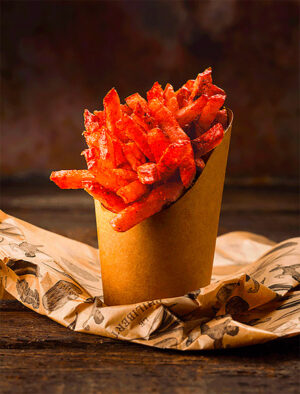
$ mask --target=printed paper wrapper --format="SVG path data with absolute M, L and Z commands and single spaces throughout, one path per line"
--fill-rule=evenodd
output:
M 212 153 L 202 173 L 189 191 L 181 198 L 168 208 L 151 217 L 124 233 L 117 232 L 111 227 L 110 222 L 115 215 L 101 206 L 99 202 L 95 200 L 96 215 L 102 276 L 105 304 L 110 305 L 129 304 L 159 298 L 179 296 L 209 284 L 211 278 L 213 259 L 218 227 L 224 180 L 232 126 L 232 112 L 228 110 L 230 123 L 222 142 Z
M 300 331 L 300 292 L 298 287 L 300 280 L 300 238 L 293 238 L 276 245 L 264 237 L 244 232 L 235 232 L 220 236 L 217 240 L 212 281 L 210 285 L 178 297 L 166 299 L 159 299 L 128 305 L 104 306 L 97 249 L 39 228 L 0 212 L 0 284 L 7 292 L 29 308 L 54 320 L 71 330 L 125 340 L 159 348 L 169 348 L 181 350 L 192 350 L 237 347 L 261 343 L 279 338 L 297 335 Z

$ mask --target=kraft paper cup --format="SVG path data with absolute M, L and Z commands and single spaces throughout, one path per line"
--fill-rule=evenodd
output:
M 168 208 L 146 220 L 124 233 L 116 232 L 109 223 L 115 214 L 103 208 L 99 202 L 95 200 L 96 217 L 102 278 L 104 294 L 104 302 L 108 305 L 130 304 L 150 300 L 180 296 L 209 284 L 210 283 L 224 182 L 227 159 L 230 141 L 233 113 L 228 109 L 230 123 L 222 142 L 212 153 L 203 171 L 191 189 L 181 198 Z

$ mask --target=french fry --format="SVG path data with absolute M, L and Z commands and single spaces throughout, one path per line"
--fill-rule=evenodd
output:
M 144 155 L 140 150 L 136 144 L 135 142 L 131 141 L 122 145 L 123 152 L 126 159 L 131 166 L 134 171 L 136 171 L 138 167 L 146 162 L 146 159 Z
M 120 105 L 121 109 L 122 112 L 128 114 L 126 115 L 131 115 L 133 111 L 132 110 L 127 104 L 122 104 Z
M 197 157 L 195 154 L 195 161 L 197 170 L 202 172 L 205 167 L 205 163 L 203 159 L 201 157 Z
M 86 170 L 63 170 L 59 171 L 53 171 L 51 174 L 50 178 L 56 185 L 62 189 L 77 189 L 82 188 L 82 182 L 87 181 L 95 181 L 95 177 L 90 171 Z
M 153 155 L 147 141 L 147 135 L 141 127 L 136 123 L 135 123 L 131 117 L 123 113 L 123 117 L 117 122 L 117 126 L 121 132 L 122 132 L 127 135 L 127 137 L 134 141 L 146 157 L 153 161 L 154 159 Z
M 105 127 L 102 127 L 100 137 L 98 141 L 99 151 L 99 159 L 101 160 L 101 164 L 103 167 L 114 168 L 116 167 L 115 152 L 113 141 L 111 137 L 108 133 Z
M 181 140 L 187 140 L 189 139 L 186 133 L 182 129 L 179 125 L 175 117 L 172 112 L 157 99 L 154 99 L 149 102 L 149 107 L 151 115 L 155 118 L 161 128 L 169 138 L 171 142 L 175 142 Z
M 147 186 L 143 184 L 138 180 L 132 182 L 125 186 L 119 189 L 116 194 L 121 197 L 126 204 L 128 204 L 138 200 L 148 192 L 149 190 Z
M 189 188 L 191 185 L 193 181 L 196 174 L 196 167 L 194 157 L 194 153 L 190 142 L 186 145 L 185 150 L 184 157 L 180 165 L 180 177 L 183 184 L 185 188 Z
M 91 133 L 86 132 L 88 131 L 84 131 L 83 134 L 85 138 L 87 144 L 89 148 L 98 148 L 98 141 L 100 137 L 100 132 L 98 131 Z
M 191 90 L 187 87 L 184 85 L 175 93 L 176 95 L 177 100 L 179 108 L 181 108 L 187 105 L 189 101 L 189 98 L 191 94 Z
M 87 133 L 90 134 L 95 133 L 93 132 L 98 132 L 100 128 L 99 119 L 97 116 L 91 113 L 86 109 L 84 111 L 84 123 L 86 130 Z
M 103 186 L 108 189 L 115 192 L 120 188 L 137 179 L 137 175 L 135 171 L 119 168 L 117 169 L 111 169 L 113 170 L 105 169 L 99 170 L 94 172 L 95 176 L 95 180 Z
M 197 100 L 190 103 L 186 106 L 180 109 L 176 114 L 176 118 L 180 126 L 182 127 L 192 122 L 201 112 L 206 104 L 209 98 L 205 95 L 201 95 Z
M 123 142 L 127 142 L 129 140 L 124 133 L 119 129 L 116 126 L 117 121 L 121 119 L 122 115 L 119 96 L 114 88 L 108 92 L 103 101 L 105 113 L 106 126 L 111 136 L 119 139 Z
M 192 90 L 189 99 L 191 101 L 195 100 L 203 94 L 206 94 L 207 92 L 210 88 L 212 84 L 212 77 L 211 75 L 212 71 L 211 67 L 209 67 L 202 73 L 198 74 L 198 75 L 193 85 L 193 89 Z
M 180 165 L 184 157 L 185 157 L 187 145 L 190 144 L 186 139 L 185 141 L 181 141 L 170 144 L 165 150 L 157 164 L 157 169 L 160 180 L 164 180 L 170 177 L 176 170 Z
M 121 198 L 114 193 L 104 188 L 103 186 L 96 182 L 90 181 L 85 181 L 84 180 L 83 185 L 84 190 L 88 192 L 92 197 L 100 201 L 103 206 L 107 209 L 113 212 L 117 213 L 125 209 L 127 205 L 124 202 Z
M 224 90 L 212 83 L 211 68 L 208 68 L 194 80 L 189 80 L 175 93 L 172 84 L 167 84 L 164 90 L 157 81 L 147 93 L 147 100 L 137 93 L 126 98 L 126 104 L 121 104 L 118 94 L 114 88 L 110 90 L 103 100 L 104 110 L 91 112 L 84 110 L 85 138 L 89 148 L 82 152 L 87 164 L 87 170 L 72 170 L 54 171 L 50 177 L 60 188 L 83 188 L 108 209 L 119 214 L 110 222 L 116 231 L 125 231 L 146 218 L 159 211 L 166 205 L 176 200 L 192 183 L 196 174 L 203 170 L 212 150 L 222 141 L 228 122 L 226 109 L 221 109 L 226 98 Z
M 222 95 L 215 95 L 211 97 L 210 97 L 201 114 L 199 118 L 199 124 L 203 129 L 207 130 L 210 126 L 215 118 L 220 108 L 223 106 L 226 96 Z
M 148 105 L 147 107 L 147 111 L 145 111 L 144 107 L 139 103 L 138 102 L 135 108 L 134 113 L 135 114 L 131 117 L 139 124 L 141 123 L 142 126 L 146 131 L 147 132 L 151 129 L 157 126 L 157 123 L 154 118 L 150 116 Z
M 97 148 L 93 147 L 88 149 L 87 149 L 82 152 L 81 155 L 83 155 L 86 161 L 88 170 L 89 170 L 92 172 L 94 172 L 98 170 L 99 164 L 99 151 Z
M 162 208 L 178 199 L 182 193 L 183 187 L 180 183 L 174 182 L 170 182 L 167 184 L 161 185 L 152 190 L 149 195 L 143 198 L 139 201 L 135 202 L 116 215 L 110 222 L 112 226 L 116 231 L 123 232 L 128 230 L 144 220 L 149 217 L 162 210 Z
M 224 129 L 226 129 L 228 125 L 228 117 L 226 108 L 218 111 L 216 116 L 213 122 L 213 125 L 219 123 L 221 123 Z
M 165 88 L 164 93 L 164 98 L 166 107 L 172 112 L 176 114 L 179 109 L 179 108 L 176 96 L 172 85 L 168 83 Z
M 143 118 L 143 117 L 144 116 L 140 117 L 134 113 L 131 116 L 131 117 L 135 123 L 139 125 L 144 131 L 146 134 L 150 130 L 149 126 L 145 121 Z
M 129 96 L 125 99 L 126 103 L 131 110 L 134 111 L 135 111 L 137 104 L 139 103 L 141 107 L 142 107 L 144 112 L 147 112 L 148 110 L 148 106 L 147 102 L 140 94 L 136 93 Z
M 153 154 L 156 162 L 158 162 L 161 156 L 170 143 L 169 139 L 168 138 L 163 132 L 160 128 L 154 128 L 149 131 L 149 132 L 147 136 L 148 143 Z
M 137 174 L 139 179 L 141 183 L 146 184 L 152 184 L 158 181 L 159 181 L 159 177 L 156 164 L 148 162 L 142 165 L 137 168 Z
M 105 119 L 105 115 L 104 111 L 99 111 L 95 110 L 94 113 L 94 114 L 97 118 L 98 123 L 100 128 L 106 125 Z
M 211 84 L 209 88 L 207 90 L 206 95 L 207 93 L 208 97 L 210 97 L 214 95 L 221 94 L 221 95 L 225 95 L 225 91 L 217 86 L 213 84 Z
M 189 138 L 179 125 L 174 116 L 164 105 L 154 98 L 149 104 L 150 112 L 158 122 L 162 129 L 168 136 L 171 142 L 175 142 L 187 140 L 189 143 L 186 148 L 184 159 L 180 166 L 180 176 L 183 183 L 186 188 L 188 188 L 193 180 L 196 173 L 193 150 L 191 146 Z
M 194 150 L 195 148 L 196 153 L 196 157 L 200 157 L 204 155 L 213 149 L 218 145 L 219 145 L 222 140 L 224 136 L 224 130 L 221 124 L 219 123 L 218 123 L 203 134 L 199 137 L 195 139 L 192 142 Z
M 162 102 L 164 102 L 164 92 L 161 86 L 158 82 L 155 82 L 152 87 L 147 93 L 147 98 L 148 102 L 153 99 L 157 99 Z

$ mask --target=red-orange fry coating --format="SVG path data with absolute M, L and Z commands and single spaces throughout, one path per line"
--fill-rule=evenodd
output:
M 214 95 L 208 99 L 208 101 L 200 115 L 199 120 L 199 124 L 203 129 L 207 130 L 210 126 L 215 118 L 219 109 L 223 106 L 226 96 L 222 95 Z
M 85 181 L 95 181 L 95 177 L 90 171 L 86 170 L 62 170 L 58 171 L 53 171 L 51 174 L 50 179 L 59 187 L 63 189 L 77 189 L 82 188 L 82 182 Z
M 161 156 L 170 143 L 169 139 L 166 136 L 160 128 L 154 128 L 149 131 L 149 132 L 147 136 L 148 143 L 153 154 L 156 162 L 158 162 Z
M 119 96 L 115 89 L 113 87 L 107 94 L 104 98 L 103 102 L 105 113 L 106 126 L 111 136 L 118 138 L 125 143 L 128 139 L 124 133 L 117 128 L 116 124 L 119 119 L 121 119 L 122 115 Z
M 210 88 L 212 83 L 212 77 L 211 75 L 212 71 L 211 66 L 202 73 L 198 74 L 198 75 L 193 85 L 193 90 L 192 88 L 191 94 L 189 98 L 190 101 L 194 100 L 200 96 L 201 95 L 207 93 L 207 92 Z
M 161 185 L 151 191 L 150 194 L 138 201 L 130 205 L 122 211 L 115 216 L 110 222 L 112 226 L 116 231 L 123 232 L 128 230 L 144 220 L 149 217 L 162 210 L 163 207 L 177 200 L 180 196 L 183 190 L 183 186 L 179 183 L 175 182 L 170 182 L 166 184 Z
M 189 140 L 189 138 L 185 132 L 182 129 L 178 123 L 173 113 L 157 99 L 154 99 L 149 102 L 149 106 L 151 114 L 157 121 L 160 127 L 166 134 L 169 138 L 171 142 L 175 142 L 179 140 Z
M 180 165 L 186 153 L 185 152 L 189 141 L 181 141 L 170 144 L 166 149 L 157 164 L 157 169 L 159 176 L 161 180 L 169 178 L 176 170 Z
M 191 90 L 186 86 L 184 85 L 175 93 L 176 95 L 177 100 L 179 108 L 181 108 L 187 105 L 189 101 L 189 98 L 191 94 Z
M 157 99 L 162 102 L 164 102 L 164 92 L 161 86 L 158 82 L 155 82 L 152 87 L 147 93 L 147 100 L 149 101 L 153 99 Z
M 186 106 L 180 109 L 176 114 L 176 118 L 180 126 L 182 127 L 188 124 L 194 120 L 200 114 L 207 102 L 209 98 L 205 95 L 201 95 L 197 100 L 190 103 Z
M 147 186 L 143 184 L 138 180 L 132 182 L 125 186 L 119 189 L 116 194 L 121 197 L 126 204 L 128 204 L 138 200 L 148 192 L 149 190 Z
M 168 83 L 165 88 L 164 93 L 164 98 L 166 107 L 172 112 L 176 114 L 179 109 L 178 102 L 172 85 Z
M 134 121 L 131 117 L 125 114 L 124 113 L 122 119 L 117 122 L 117 125 L 121 131 L 125 134 L 132 140 L 136 143 L 139 148 L 144 154 L 147 157 L 151 160 L 155 159 L 154 158 L 147 141 L 147 135 L 141 127 L 136 123 Z
M 108 190 L 98 183 L 96 182 L 90 181 L 86 181 L 84 182 L 83 183 L 83 187 L 90 195 L 96 199 L 107 209 L 113 212 L 117 213 L 125 209 L 127 205 L 124 202 L 121 198 L 114 193 Z
M 146 162 L 146 159 L 144 155 L 137 146 L 135 142 L 131 141 L 122 145 L 123 152 L 126 159 L 131 166 L 134 171 L 136 171 L 139 166 Z
M 192 141 L 193 146 L 196 152 L 196 157 L 200 157 L 207 153 L 213 149 L 218 145 L 219 145 L 222 140 L 224 136 L 224 130 L 221 124 L 219 123 L 218 123 L 203 134 L 199 137 Z
M 223 110 L 219 110 L 217 114 L 213 123 L 213 124 L 220 123 L 221 123 L 224 129 L 226 129 L 228 125 L 228 119 L 227 110 L 225 109 L 221 109 Z
M 131 110 L 134 111 L 135 111 L 137 104 L 139 103 L 145 112 L 148 110 L 148 106 L 147 101 L 138 93 L 136 93 L 129 96 L 125 99 L 126 103 Z
M 158 181 L 159 181 L 159 177 L 156 164 L 154 163 L 145 163 L 137 168 L 137 172 L 139 180 L 144 184 L 152 184 Z

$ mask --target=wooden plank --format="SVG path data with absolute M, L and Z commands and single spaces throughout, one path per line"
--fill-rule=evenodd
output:
M 289 352 L 282 348 L 282 353 L 270 351 L 264 345 L 260 348 L 265 353 L 249 353 L 244 349 L 234 352 L 180 354 L 173 351 L 163 351 L 144 348 L 140 346 L 125 346 L 121 344 L 117 347 L 107 343 L 87 346 L 83 349 L 68 349 L 56 346 L 52 349 L 0 350 L 0 356 L 2 360 L 0 368 L 1 388 L 3 392 L 26 393 L 57 393 L 98 392 L 112 393 L 119 392 L 134 393 L 138 392 L 145 393 L 155 392 L 166 393 L 182 392 L 187 393 L 197 392 L 204 393 L 254 393 L 258 392 L 277 393 L 281 391 L 285 393 L 296 393 L 298 385 L 298 362 L 290 356 Z

